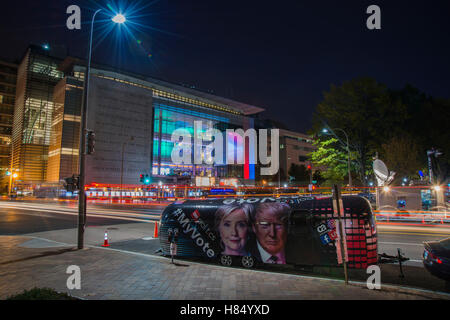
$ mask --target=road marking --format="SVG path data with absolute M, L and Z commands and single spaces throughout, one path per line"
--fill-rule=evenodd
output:
M 115 214 L 108 214 L 110 215 L 102 214 L 98 214 L 90 212 L 88 212 L 86 217 L 97 217 L 101 218 L 114 219 L 132 221 L 151 223 L 155 223 L 159 221 L 159 219 L 155 220 L 152 220 L 153 217 L 149 217 L 149 219 L 128 217 Z M 22 208 L 12 207 L 8 209 L 26 210 L 38 212 L 43 213 L 53 213 L 69 215 L 75 216 L 78 215 L 78 212 L 61 211 L 44 209 L 30 208 L 25 208 L 27 207 Z M 21 214 L 20 212 L 17 214 Z
M 437 236 L 448 237 L 450 236 L 449 234 L 433 233 L 424 233 L 406 232 L 377 232 L 380 234 L 395 234 L 399 235 L 400 234 L 409 235 L 413 235 L 430 236 Z
M 380 244 L 385 244 L 400 245 L 404 245 L 419 246 L 423 246 L 423 244 L 409 243 L 405 243 L 389 242 L 377 242 Z
M 159 221 L 160 215 L 152 214 L 133 213 L 129 213 L 121 211 L 110 210 L 110 211 L 99 213 L 95 211 L 88 211 L 87 214 L 88 217 L 98 217 L 112 219 L 116 219 L 132 221 L 143 222 L 155 222 Z M 53 213 L 71 215 L 78 215 L 77 210 L 68 208 L 67 209 L 55 207 L 50 207 L 46 208 L 40 207 L 21 205 L 16 205 L 6 204 L 5 208 L 20 210 L 24 210 L 33 211 L 41 213 Z

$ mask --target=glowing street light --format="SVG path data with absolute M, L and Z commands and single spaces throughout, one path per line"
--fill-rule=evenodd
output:
M 14 180 L 15 179 L 19 176 L 18 175 L 17 171 L 19 171 L 19 169 L 10 168 L 12 169 L 10 171 L 9 169 L 6 173 L 7 176 L 9 176 L 9 182 L 8 191 L 8 195 L 11 196 L 11 191 L 13 186 Z M 17 172 L 14 172 L 15 171 Z
M 120 14 L 118 14 L 112 18 L 112 21 L 119 24 L 122 24 L 127 21 L 126 20 L 125 16 L 119 13 Z
M 386 186 L 384 186 L 383 189 L 384 192 L 389 192 L 390 191 L 390 187 Z
M 439 185 L 437 185 L 433 187 L 434 190 L 438 192 L 442 189 L 441 188 Z

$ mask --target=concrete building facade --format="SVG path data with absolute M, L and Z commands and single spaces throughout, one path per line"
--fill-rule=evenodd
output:
M 293 164 L 307 166 L 311 164 L 309 154 L 314 150 L 314 146 L 312 144 L 313 140 L 309 135 L 304 134 L 283 129 L 280 129 L 280 170 L 286 175 L 288 174 L 289 170 Z

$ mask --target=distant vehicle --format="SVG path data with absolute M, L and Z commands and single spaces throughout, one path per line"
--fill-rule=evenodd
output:
M 424 242 L 424 246 L 423 263 L 426 269 L 433 275 L 441 279 L 445 280 L 448 288 L 450 288 L 450 238 L 449 238 L 438 241 L 428 242 Z
M 360 193 L 357 195 L 365 198 L 368 199 L 371 204 L 375 204 L 376 203 L 376 199 L 374 194 L 368 192 L 366 193 Z
M 231 188 L 211 188 L 207 194 L 210 195 L 236 195 L 236 190 Z

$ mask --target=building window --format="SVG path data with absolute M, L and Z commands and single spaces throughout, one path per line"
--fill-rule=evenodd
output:
M 304 162 L 308 160 L 308 157 L 306 156 L 299 156 L 299 162 Z

